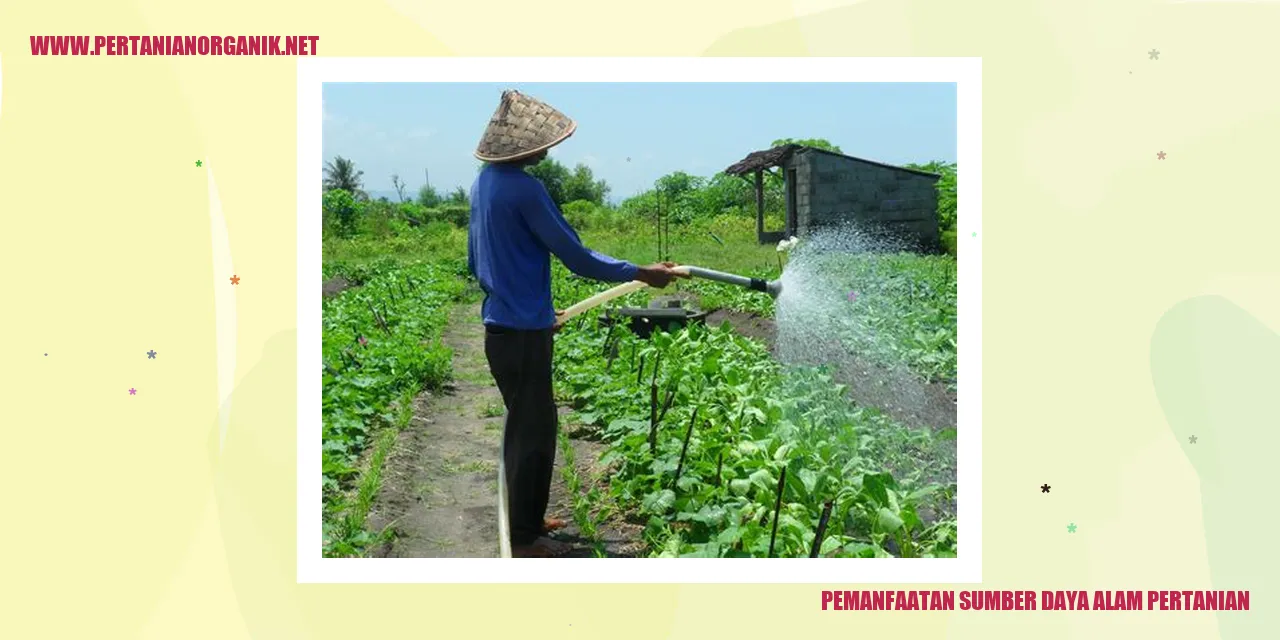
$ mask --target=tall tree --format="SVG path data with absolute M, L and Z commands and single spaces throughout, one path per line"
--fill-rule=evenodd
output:
M 567 177 L 563 185 L 563 196 L 565 203 L 577 201 L 587 201 L 598 205 L 603 204 L 610 190 L 609 185 L 603 180 L 596 180 L 590 167 L 580 163 L 575 168 L 572 174 Z
M 356 169 L 354 163 L 350 160 L 337 155 L 334 161 L 326 163 L 324 171 L 323 185 L 326 191 L 336 189 L 344 190 L 355 196 L 363 198 L 368 196 L 362 189 L 362 178 L 363 172 Z
M 571 176 L 569 170 L 563 165 L 554 159 L 548 156 L 538 163 L 526 168 L 527 172 L 541 181 L 554 202 L 558 205 L 564 204 L 567 200 L 565 198 L 565 184 Z

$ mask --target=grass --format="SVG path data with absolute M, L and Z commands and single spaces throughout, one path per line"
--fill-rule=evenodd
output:
M 396 442 L 400 431 L 409 424 L 413 416 L 413 391 L 405 391 L 394 405 L 394 420 L 378 431 L 371 454 L 361 468 L 353 492 L 334 501 L 335 504 L 346 504 L 339 517 L 333 519 L 330 554 L 337 556 L 361 555 L 365 549 L 389 540 L 393 533 L 389 527 L 375 533 L 367 532 L 367 518 L 374 500 L 381 488 L 386 461 Z
M 583 482 L 577 466 L 576 451 L 566 431 L 562 429 L 558 435 L 558 439 L 562 462 L 561 472 L 571 504 L 572 517 L 579 530 L 581 537 L 592 545 L 594 556 L 605 557 L 605 547 L 600 535 L 599 526 L 608 518 L 609 510 L 602 505 L 602 498 L 594 483 L 589 483 L 589 490 L 583 491 Z
M 506 411 L 503 401 L 499 400 L 491 400 L 486 403 L 480 408 L 478 417 L 483 418 L 487 418 L 500 417 L 505 415 Z

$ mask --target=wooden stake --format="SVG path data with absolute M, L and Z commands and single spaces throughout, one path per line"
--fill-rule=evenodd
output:
M 665 416 L 671 405 L 675 395 L 674 382 L 669 387 L 662 405 L 661 411 L 659 412 L 658 421 L 660 424 L 665 418 Z
M 673 492 L 677 485 L 683 467 L 692 433 L 697 419 L 698 409 L 699 408 L 695 407 L 683 444 L 674 479 L 672 485 Z
M 769 548 L 768 557 L 774 557 L 774 550 L 779 520 L 779 516 L 786 476 L 786 468 L 784 467 L 781 472 L 778 483 L 770 544 Z
M 656 439 L 658 423 L 657 412 L 657 389 L 656 384 L 652 384 L 650 390 L 651 407 L 650 416 L 650 428 L 648 441 L 650 454 L 654 455 L 656 451 Z
M 819 557 L 823 539 L 833 507 L 833 501 L 828 500 L 824 505 L 811 550 L 810 557 L 815 558 Z

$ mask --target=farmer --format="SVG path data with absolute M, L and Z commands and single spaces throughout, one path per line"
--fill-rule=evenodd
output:
M 557 208 L 543 184 L 523 169 L 544 159 L 548 150 L 574 133 L 577 123 L 553 108 L 518 91 L 505 91 L 474 155 L 485 163 L 472 188 L 468 251 L 469 268 L 486 294 L 482 309 L 486 357 L 507 409 L 503 443 L 512 554 L 518 557 L 550 557 L 566 554 L 571 547 L 546 535 L 564 523 L 545 520 L 557 442 L 558 416 L 552 389 L 553 334 L 561 327 L 552 303 L 550 257 L 553 252 L 573 273 L 605 282 L 641 281 L 661 289 L 678 276 L 670 262 L 642 267 L 593 252 L 585 246 Z

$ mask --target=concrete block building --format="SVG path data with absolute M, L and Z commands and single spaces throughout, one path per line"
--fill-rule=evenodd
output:
M 788 236 L 802 237 L 823 227 L 854 223 L 865 233 L 888 236 L 917 250 L 934 251 L 939 245 L 936 183 L 941 176 L 819 149 L 790 144 L 752 153 L 726 169 L 724 173 L 743 177 L 754 176 L 757 206 L 757 233 L 760 243 L 774 243 Z M 764 172 L 779 173 L 785 182 L 785 229 L 765 230 L 764 225 Z

